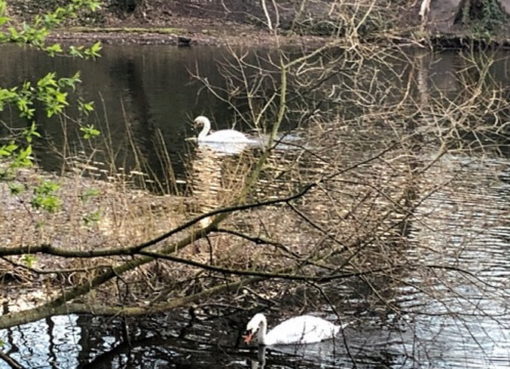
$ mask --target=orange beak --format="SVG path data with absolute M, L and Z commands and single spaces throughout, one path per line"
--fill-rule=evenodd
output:
M 251 332 L 250 330 L 250 332 L 243 336 L 242 337 L 245 343 L 247 343 L 247 344 L 251 342 L 253 338 L 254 334 L 254 332 Z

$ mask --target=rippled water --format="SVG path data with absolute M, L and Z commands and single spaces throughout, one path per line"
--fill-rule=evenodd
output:
M 326 285 L 344 322 L 351 323 L 335 341 L 301 347 L 275 347 L 260 353 L 255 347 L 245 347 L 240 337 L 251 312 L 225 306 L 211 310 L 183 311 L 151 318 L 122 320 L 87 316 L 60 316 L 0 331 L 0 339 L 5 343 L 2 350 L 28 368 L 258 368 L 330 368 L 348 367 L 367 368 L 510 368 L 510 228 L 510 159 L 503 154 L 487 152 L 482 155 L 444 155 L 413 187 L 416 196 L 424 199 L 412 211 L 417 220 L 409 225 L 406 247 L 395 241 L 389 251 L 406 269 L 394 272 L 392 281 L 375 276 L 362 281 L 332 282 Z M 177 173 L 191 171 L 195 177 L 195 185 L 202 188 L 204 210 L 215 207 L 214 194 L 222 190 L 222 174 L 217 154 L 193 147 L 190 156 L 185 151 L 184 138 L 194 134 L 188 124 L 193 116 L 204 113 L 228 123 L 231 115 L 222 104 L 197 94 L 200 88 L 185 73 L 198 63 L 210 79 L 215 78 L 214 58 L 221 54 L 221 50 L 195 48 L 190 50 L 147 48 L 143 54 L 129 47 L 106 49 L 104 58 L 98 66 L 82 62 L 53 61 L 31 52 L 19 54 L 7 48 L 12 65 L 6 66 L 7 57 L 0 60 L 2 69 L 12 68 L 15 75 L 29 74 L 33 63 L 47 69 L 79 66 L 83 71 L 83 79 L 97 78 L 96 87 L 83 91 L 84 96 L 95 99 L 100 107 L 97 118 L 101 125 L 106 124 L 101 118 L 108 114 L 114 137 L 121 142 L 125 116 L 131 117 L 138 140 L 150 146 L 157 130 L 161 130 L 166 143 L 181 161 L 175 160 Z M 343 143 L 324 151 L 322 159 L 339 149 L 346 167 L 377 150 L 378 141 L 359 132 L 342 131 L 340 139 L 330 133 L 329 138 Z M 456 90 L 448 65 L 455 63 L 455 54 L 439 55 L 431 68 L 431 79 L 445 91 L 454 95 Z M 270 326 L 285 318 L 294 307 L 291 298 L 277 301 L 280 311 L 269 312 Z M 311 174 L 321 169 L 320 159 L 302 163 L 303 174 Z M 276 165 L 294 155 L 290 147 L 283 147 L 273 160 Z M 374 166 L 358 170 L 353 176 L 375 176 L 383 170 Z M 509 83 L 505 69 L 496 63 L 495 72 L 502 83 Z M 424 149 L 422 161 L 430 159 L 435 152 Z M 51 159 L 45 159 L 46 170 L 58 166 Z M 323 317 L 334 321 L 335 314 L 322 312 Z M 349 192 L 348 182 L 342 182 L 342 191 Z M 396 185 L 400 179 L 388 179 Z M 0 360 L 0 368 L 9 367 Z M 297 134 L 297 143 L 303 137 Z
M 504 200 L 510 197 L 510 161 L 501 159 L 487 161 L 482 166 L 478 161 L 446 156 L 434 175 L 453 175 L 450 168 L 462 168 L 453 181 L 427 198 L 416 211 L 428 215 L 422 223 L 414 225 L 411 234 L 415 247 L 403 251 L 403 258 L 417 265 L 451 265 L 452 270 L 430 269 L 425 280 L 423 270 L 400 276 L 401 285 L 393 285 L 389 294 L 385 296 L 387 304 L 398 306 L 399 315 L 383 305 L 376 306 L 373 314 L 363 312 L 360 316 L 356 311 L 365 301 L 351 294 L 357 286 L 344 286 L 339 289 L 345 308 L 341 313 L 345 321 L 353 321 L 337 340 L 303 347 L 280 347 L 268 349 L 264 356 L 267 368 L 334 368 L 351 366 L 354 360 L 359 368 L 508 368 L 510 363 L 510 336 L 509 291 L 510 261 L 508 254 L 510 220 Z M 4 351 L 29 368 L 111 368 L 134 367 L 149 368 L 222 367 L 241 368 L 254 367 L 261 362 L 261 356 L 255 348 L 247 348 L 239 339 L 249 315 L 235 310 L 221 318 L 220 308 L 216 313 L 199 313 L 195 319 L 184 313 L 136 321 L 127 319 L 132 338 L 129 344 L 123 339 L 123 324 L 119 319 L 61 316 L 1 331 L 0 339 L 5 342 Z M 283 318 L 273 315 L 269 324 Z M 457 268 L 466 270 L 470 273 L 457 272 Z

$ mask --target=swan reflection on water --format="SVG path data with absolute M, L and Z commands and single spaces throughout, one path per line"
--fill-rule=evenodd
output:
M 315 368 L 318 366 L 325 368 L 337 368 L 341 364 L 343 365 L 342 359 L 346 353 L 342 348 L 342 338 L 338 339 L 316 343 L 308 344 L 280 345 L 270 346 L 258 346 L 257 357 L 248 359 L 248 364 L 251 369 L 263 369 L 272 367 L 275 365 L 288 365 L 295 364 L 304 365 Z
M 266 353 L 267 347 L 265 346 L 260 346 L 259 345 L 258 350 L 257 360 L 251 360 L 250 365 L 251 369 L 264 369 L 266 364 Z

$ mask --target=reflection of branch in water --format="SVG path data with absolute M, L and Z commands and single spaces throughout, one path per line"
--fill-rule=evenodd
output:
M 87 363 L 79 367 L 80 369 L 109 368 L 121 359 L 125 367 L 134 367 L 143 363 L 147 366 L 153 367 L 155 363 L 167 361 L 180 368 L 205 368 L 217 365 L 222 359 L 229 360 L 234 357 L 240 360 L 252 360 L 253 356 L 249 350 L 240 350 L 231 346 L 218 346 L 218 343 L 208 339 L 186 338 L 182 330 L 191 329 L 197 321 L 192 318 L 186 326 L 182 328 L 179 337 L 166 335 L 163 337 L 160 332 L 165 325 L 162 321 L 155 321 L 158 325 L 143 331 L 152 333 L 156 335 L 148 338 L 142 337 L 133 338 L 130 343 L 126 342 L 115 342 L 111 349 L 102 348 L 108 351 L 97 354 Z M 133 332 L 138 330 L 132 328 Z
M 248 361 L 251 369 L 265 369 L 266 365 L 270 368 L 276 365 L 283 365 L 286 367 L 295 367 L 291 364 L 299 364 L 299 368 L 305 365 L 310 368 L 327 367 L 344 367 L 344 364 L 355 362 L 349 360 L 342 345 L 338 345 L 334 340 L 311 344 L 306 344 L 266 346 L 258 346 L 257 358 L 250 358 Z M 361 336 L 360 339 L 361 344 L 357 347 L 358 349 L 362 348 L 365 342 Z
M 2 360 L 6 363 L 12 368 L 17 369 L 23 369 L 23 366 L 20 364 L 15 360 L 6 354 L 1 351 L 0 352 L 0 360 Z

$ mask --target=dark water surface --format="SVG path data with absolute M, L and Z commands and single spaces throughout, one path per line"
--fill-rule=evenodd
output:
M 0 340 L 6 343 L 1 349 L 28 368 L 261 368 L 264 362 L 266 368 L 335 368 L 352 367 L 355 361 L 357 368 L 487 368 L 510 369 L 510 299 L 510 159 L 505 153 L 507 142 L 502 142 L 502 152 L 489 151 L 474 156 L 444 155 L 427 176 L 430 181 L 445 181 L 445 185 L 427 197 L 416 210 L 423 222 L 413 223 L 409 230 L 409 237 L 414 247 L 399 250 L 399 257 L 413 265 L 427 264 L 432 269 L 426 280 L 421 271 L 410 269 L 385 290 L 385 302 L 399 308 L 400 314 L 378 302 L 368 308 L 361 283 L 330 285 L 340 300 L 340 315 L 352 323 L 337 340 L 311 346 L 271 348 L 262 353 L 241 343 L 240 336 L 250 315 L 242 311 L 227 308 L 194 316 L 184 312 L 144 319 L 127 319 L 131 340 L 128 345 L 124 339 L 124 322 L 118 319 L 72 315 L 56 317 L 0 331 Z M 218 128 L 230 127 L 236 120 L 228 107 L 203 90 L 203 86 L 189 75 L 189 71 L 199 70 L 211 83 L 221 86 L 223 82 L 216 64 L 227 51 L 218 48 L 122 47 L 106 47 L 99 63 L 63 58 L 52 59 L 33 51 L 9 47 L 0 48 L 0 86 L 10 86 L 21 78 L 34 80 L 46 72 L 56 70 L 65 75 L 79 69 L 85 84 L 76 91 L 83 98 L 95 101 L 94 123 L 109 134 L 117 150 L 113 155 L 117 164 L 135 169 L 126 132 L 146 151 L 142 153 L 149 165 L 159 159 L 155 144 L 161 138 L 170 151 L 174 170 L 178 178 L 185 178 L 191 149 L 184 139 L 195 134 L 189 124 L 194 116 L 204 114 L 214 118 Z M 455 77 L 461 56 L 453 52 L 432 56 L 427 79 L 446 95 L 456 96 L 459 81 Z M 510 85 L 509 54 L 503 53 L 490 71 L 498 83 Z M 453 272 L 442 276 L 433 295 L 419 286 L 435 284 L 434 265 L 443 263 L 467 270 L 469 274 Z M 60 132 L 60 125 L 48 121 L 40 128 L 52 136 L 52 145 L 62 149 L 66 140 Z M 357 137 L 357 144 L 345 149 L 346 161 L 355 162 L 372 143 Z M 57 171 L 63 163 L 40 147 L 39 151 L 41 166 L 48 171 Z M 72 150 L 79 152 L 81 143 L 75 136 L 71 140 Z M 270 327 L 284 316 L 270 314 Z M 318 163 L 307 163 L 311 170 L 317 169 Z M 423 190 L 428 184 L 422 183 L 415 191 Z M 0 369 L 9 367 L 0 360 Z M 334 314 L 323 316 L 334 321 Z M 239 122 L 240 129 L 250 130 Z M 200 161 L 199 151 L 193 158 Z M 423 156 L 434 155 L 424 150 Z M 1 118 L 9 119 L 7 111 Z
M 124 167 L 127 171 L 146 169 L 137 167 L 137 160 L 143 159 L 159 178 L 165 177 L 156 163 L 161 162 L 158 144 L 163 141 L 172 158 L 174 171 L 182 176 L 185 171 L 183 155 L 187 152 L 185 138 L 196 134 L 191 123 L 195 116 L 204 115 L 211 117 L 214 128 L 224 128 L 233 124 L 232 115 L 225 104 L 209 95 L 204 86 L 190 75 L 197 72 L 212 85 L 222 87 L 223 81 L 217 67 L 217 61 L 221 61 L 227 51 L 216 48 L 180 48 L 141 46 L 110 46 L 104 49 L 98 62 L 68 58 L 50 58 L 40 52 L 31 49 L 21 50 L 18 46 L 2 46 L 0 61 L 0 84 L 4 87 L 12 87 L 21 80 L 34 82 L 46 73 L 58 71 L 60 77 L 70 76 L 79 70 L 84 84 L 79 86 L 74 97 L 79 97 L 86 101 L 94 101 L 96 110 L 85 122 L 94 124 L 113 145 L 106 143 L 95 157 L 96 163 L 101 162 L 107 167 L 107 163 L 114 162 L 117 167 Z M 69 119 L 49 119 L 37 117 L 41 131 L 51 139 L 36 150 L 41 166 L 48 171 L 60 171 L 63 163 L 60 155 L 51 152 L 66 153 L 70 156 L 90 152 L 88 145 L 80 140 L 76 125 Z M 0 118 L 5 121 L 18 121 L 18 126 L 22 127 L 28 124 L 16 118 L 15 112 L 2 112 Z M 140 158 L 134 159 L 132 143 L 140 149 Z M 68 135 L 62 134 L 63 129 Z M 48 145 L 53 149 L 49 152 Z

